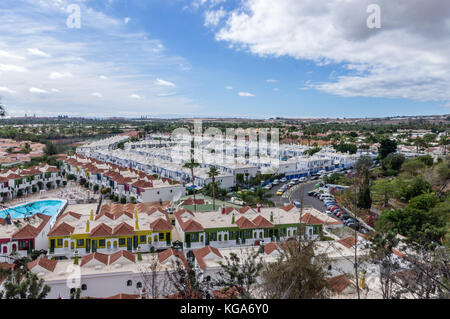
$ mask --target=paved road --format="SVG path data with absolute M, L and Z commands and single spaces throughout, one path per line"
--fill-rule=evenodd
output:
M 314 189 L 314 185 L 320 181 L 316 180 L 314 181 L 308 181 L 305 183 L 301 183 L 294 186 L 294 187 L 287 191 L 281 196 L 276 195 L 276 193 L 283 184 L 278 185 L 271 189 L 271 191 L 273 194 L 272 200 L 274 201 L 277 207 L 284 206 L 285 203 L 289 203 L 294 200 L 301 202 L 301 195 L 303 192 L 303 206 L 311 206 L 319 210 L 319 211 L 323 211 L 323 202 L 316 198 L 311 196 L 306 195 L 308 192 Z

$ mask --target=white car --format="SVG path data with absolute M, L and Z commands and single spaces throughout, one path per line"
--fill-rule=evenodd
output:
M 302 177 L 298 180 L 301 182 L 306 182 L 307 180 L 307 178 L 306 177 Z

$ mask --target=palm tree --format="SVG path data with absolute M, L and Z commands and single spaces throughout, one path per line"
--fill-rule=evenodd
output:
M 443 135 L 440 137 L 439 144 L 439 145 L 444 146 L 444 155 L 446 155 L 447 151 L 447 146 L 449 143 L 449 141 L 447 135 Z
M 255 199 L 256 203 L 259 203 L 267 205 L 271 207 L 275 206 L 274 202 L 271 199 L 273 195 L 270 191 L 264 190 L 260 185 L 253 193 L 254 201 Z
M 196 162 L 194 158 L 192 157 L 191 156 L 190 160 L 183 165 L 184 168 L 187 168 L 191 170 L 192 182 L 193 191 L 194 201 L 194 210 L 196 213 L 196 199 L 195 194 L 194 175 L 194 168 L 198 167 L 200 164 Z
M 213 206 L 213 210 L 215 210 L 215 177 L 219 175 L 219 172 L 215 166 L 211 166 L 209 171 L 208 174 L 209 177 L 212 178 L 212 188 Z

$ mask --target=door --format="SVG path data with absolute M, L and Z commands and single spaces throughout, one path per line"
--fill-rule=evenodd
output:
M 87 239 L 86 242 L 86 252 L 89 253 L 90 253 L 91 244 L 91 240 L 89 239 Z
M 92 240 L 92 252 L 96 252 L 97 248 L 97 240 Z
M 186 234 L 186 247 L 189 248 L 191 247 L 191 241 L 190 234 Z
M 205 246 L 208 246 L 210 242 L 209 239 L 209 233 L 206 233 L 205 236 L 206 236 L 205 239 Z
M 132 238 L 127 238 L 127 249 L 128 251 L 132 251 Z
M 245 236 L 243 231 L 240 232 L 241 243 L 244 244 L 245 244 Z
M 133 246 L 135 250 L 137 249 L 138 245 L 138 236 L 134 236 L 133 239 Z
M 56 240 L 52 239 L 50 241 L 50 253 L 52 254 L 54 253 L 55 245 L 55 241 Z

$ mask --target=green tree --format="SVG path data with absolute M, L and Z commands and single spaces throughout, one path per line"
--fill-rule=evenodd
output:
M 191 173 L 192 181 L 193 192 L 194 202 L 194 212 L 196 212 L 197 211 L 196 200 L 195 180 L 194 175 L 194 169 L 200 166 L 200 164 L 196 162 L 194 158 L 192 156 L 189 161 L 184 164 L 183 167 L 186 168 L 190 169 Z
M 393 198 L 395 189 L 395 185 L 388 179 L 378 179 L 380 180 L 376 180 L 371 188 L 373 199 L 376 201 L 374 202 L 381 203 L 385 208 L 388 204 L 390 199 Z
M 397 151 L 397 142 L 393 140 L 387 139 L 389 138 L 385 138 L 380 141 L 380 145 L 378 150 L 380 158 L 382 159 L 386 158 L 389 154 L 394 153 Z
M 208 174 L 208 175 L 212 180 L 212 190 L 213 206 L 213 210 L 215 210 L 215 185 L 216 187 L 215 180 L 215 179 L 218 175 L 219 177 L 219 172 L 215 166 L 211 166 L 209 171 Z
M 309 240 L 304 240 L 299 238 L 296 240 L 291 240 L 285 243 L 282 249 L 279 249 L 279 254 L 275 262 L 265 264 L 261 276 L 263 280 L 262 285 L 262 289 L 268 298 L 283 299 L 318 299 L 327 298 L 329 294 L 326 278 L 327 274 L 326 270 L 331 263 L 325 254 L 315 252 L 315 241 Z
M 7 271 L 0 269 L 0 277 L 4 276 L 3 288 L 0 292 L 0 299 L 43 299 L 47 296 L 51 289 L 49 286 L 44 284 L 44 280 L 38 278 L 36 274 L 29 270 L 26 264 L 19 262 L 19 266 L 15 269 L 7 270 Z
M 264 265 L 260 255 L 259 251 L 245 250 L 241 250 L 241 254 L 232 253 L 224 257 L 224 261 L 219 261 L 220 267 L 217 278 L 213 285 L 221 289 L 226 289 L 233 288 L 237 289 L 241 298 L 251 298 L 252 294 L 251 295 L 252 289 L 257 283 L 257 279 Z

